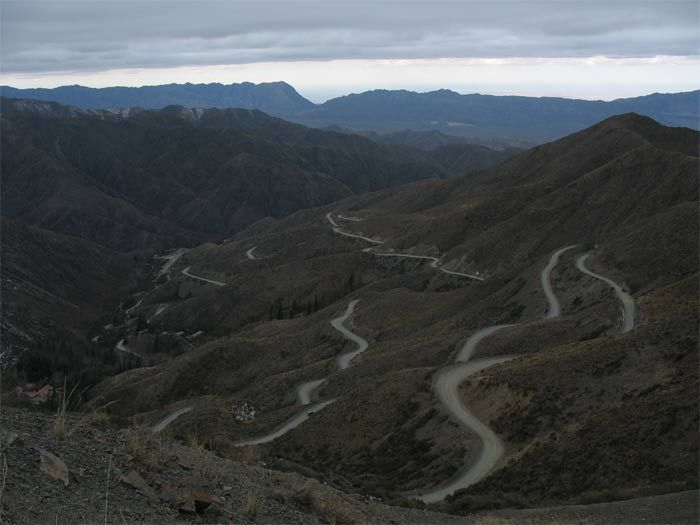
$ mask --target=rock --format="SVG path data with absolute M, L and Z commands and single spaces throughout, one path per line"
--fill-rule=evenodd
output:
M 195 505 L 190 494 L 177 487 L 165 487 L 159 494 L 160 499 L 179 511 L 192 514 L 196 513 Z
M 162 499 L 181 512 L 194 513 L 200 513 L 204 511 L 212 504 L 223 505 L 223 500 L 211 492 L 204 481 L 196 476 L 193 476 L 178 483 L 177 485 L 164 488 L 160 495 Z
M 38 449 L 40 456 L 40 470 L 54 478 L 63 481 L 64 485 L 68 487 L 69 481 L 69 469 L 63 460 L 51 453 L 42 449 Z
M 156 505 L 160 503 L 159 499 L 155 491 L 151 488 L 137 471 L 131 470 L 127 475 L 120 475 L 120 481 L 124 483 L 139 489 L 148 497 L 152 504 Z

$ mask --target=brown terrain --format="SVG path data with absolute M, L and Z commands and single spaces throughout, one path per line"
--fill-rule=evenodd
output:
M 698 455 L 698 133 L 684 128 L 666 128 L 647 118 L 629 113 L 518 155 L 491 169 L 449 179 L 429 180 L 353 196 L 322 206 L 266 218 L 221 235 L 226 241 L 201 243 L 168 259 L 119 254 L 110 257 L 114 288 L 99 299 L 103 284 L 93 271 L 106 248 L 90 256 L 91 296 L 108 311 L 76 329 L 89 344 L 83 347 L 64 337 L 72 353 L 106 363 L 99 374 L 54 373 L 54 384 L 66 377 L 83 393 L 68 421 L 79 430 L 56 437 L 56 414 L 23 408 L 22 398 L 7 393 L 3 410 L 7 477 L 3 509 L 10 522 L 77 520 L 104 519 L 105 503 L 109 520 L 146 521 L 190 520 L 194 483 L 211 502 L 199 519 L 212 521 L 335 522 L 693 523 L 698 519 Z M 458 424 L 434 394 L 437 372 L 454 362 L 466 339 L 485 327 L 513 323 L 479 342 L 471 359 L 510 357 L 469 376 L 457 391 L 461 404 L 494 433 L 503 450 L 485 476 L 428 506 L 414 497 L 441 486 L 490 450 L 481 431 Z M 43 380 L 53 361 L 27 349 L 4 389 L 26 380 Z M 64 486 L 30 462 L 47 449 L 68 464 L 68 484 Z M 36 485 L 53 505 L 33 509 L 16 487 Z M 368 347 L 341 370 L 335 358 L 357 347 L 362 340 Z M 628 331 L 619 297 L 610 281 L 630 300 L 634 315 Z M 34 278 L 36 286 L 70 300 L 54 280 Z M 306 405 L 298 396 L 299 386 L 321 379 Z M 120 480 L 134 470 L 151 489 L 136 488 Z M 341 324 L 355 339 L 332 324 L 357 299 L 353 313 Z M 244 446 L 245 440 L 283 430 L 264 444 Z M 550 282 L 560 315 L 554 315 L 545 283 Z M 609 282 L 582 272 L 576 264 L 586 253 L 585 267 Z M 288 422 L 303 412 L 311 415 L 298 425 Z M 570 245 L 555 263 L 551 254 Z M 42 318 L 63 319 L 48 309 Z M 254 416 L 240 414 L 252 405 Z

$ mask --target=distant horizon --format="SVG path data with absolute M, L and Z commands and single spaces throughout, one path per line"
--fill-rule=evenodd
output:
M 206 81 L 165 82 L 157 83 L 97 85 L 89 85 L 85 83 L 74 83 L 51 85 L 44 85 L 20 86 L 7 83 L 2 79 L 0 86 L 16 89 L 54 89 L 72 87 L 82 87 L 92 89 L 127 88 L 135 88 L 156 87 L 170 85 L 209 85 L 216 84 L 225 86 L 248 83 L 253 85 L 265 84 L 284 83 L 290 86 L 303 97 L 316 104 L 321 104 L 331 99 L 374 91 L 407 91 L 422 94 L 444 90 L 454 92 L 460 95 L 509 96 L 515 96 L 533 98 L 560 98 L 607 102 L 621 99 L 642 97 L 657 94 L 673 94 L 693 92 L 700 90 L 700 84 L 696 87 L 685 87 L 677 89 L 657 90 L 640 90 L 635 93 L 624 94 L 620 96 L 601 97 L 591 96 L 572 96 L 568 94 L 535 94 L 495 87 L 489 90 L 480 89 L 476 86 L 408 86 L 404 87 L 396 86 L 386 87 L 378 86 L 348 87 L 345 91 L 340 88 L 323 94 L 323 91 L 312 88 L 299 88 L 292 82 L 282 79 L 261 81 L 257 82 L 245 80 L 227 82 L 214 80 Z
M 299 0 L 287 5 L 276 0 L 232 0 L 172 1 L 165 10 L 161 0 L 83 2 L 74 0 L 5 0 L 1 19 L 0 82 L 20 88 L 53 87 L 76 84 L 96 88 L 116 86 L 134 87 L 172 83 L 265 82 L 283 79 L 315 104 L 346 94 L 376 89 L 405 89 L 421 92 L 444 88 L 459 92 L 608 101 L 656 92 L 671 93 L 693 90 L 700 86 L 700 41 L 698 0 L 584 0 L 472 1 L 378 0 L 374 2 Z

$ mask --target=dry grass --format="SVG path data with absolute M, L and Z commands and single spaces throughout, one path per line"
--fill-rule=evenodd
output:
M 4 492 L 6 485 L 8 466 L 6 456 L 3 451 L 1 458 L 2 462 L 0 466 L 0 522 L 3 522 L 2 512 L 3 506 L 3 498 Z
M 134 458 L 134 460 L 144 466 L 152 468 L 161 466 L 165 458 L 163 451 L 163 437 L 159 434 L 152 434 L 150 428 L 139 426 L 128 429 L 124 446 L 125 452 Z
M 222 476 L 216 469 L 216 457 L 212 458 L 212 454 L 204 449 L 199 449 L 198 452 L 199 457 L 198 460 L 198 472 L 201 478 L 205 480 L 210 485 L 214 487 L 218 486 L 221 480 Z
M 351 509 L 351 507 L 338 496 L 326 493 L 322 493 L 319 482 L 315 480 L 308 480 L 304 484 L 294 495 L 294 500 L 303 507 L 315 513 L 325 522 L 335 524 L 351 524 L 366 521 L 366 517 L 359 515 Z
M 240 448 L 240 454 L 239 461 L 246 464 L 251 465 L 255 465 L 260 463 L 260 457 L 258 449 L 256 446 L 245 446 Z
M 258 496 L 256 491 L 251 488 L 248 492 L 246 500 L 244 507 L 244 512 L 249 518 L 254 519 L 257 517 L 258 511 Z
M 58 440 L 64 440 L 87 426 L 102 424 L 110 419 L 106 409 L 115 402 L 110 402 L 100 406 L 95 406 L 88 411 L 77 414 L 71 414 L 74 410 L 78 408 L 79 401 L 83 392 L 77 390 L 77 385 L 72 388 L 66 395 L 67 389 L 64 381 L 64 385 L 60 392 L 53 426 L 51 432 L 51 437 Z

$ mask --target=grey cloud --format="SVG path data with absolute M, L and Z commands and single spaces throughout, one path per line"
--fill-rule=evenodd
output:
M 4 73 L 95 70 L 126 68 L 213 65 L 285 60 L 322 60 L 352 58 L 370 58 L 557 57 L 581 57 L 601 55 L 620 57 L 639 57 L 659 55 L 697 56 L 698 52 L 698 5 L 695 0 L 649 1 L 445 1 L 304 1 L 300 2 L 182 1 L 72 1 L 2 0 L 2 69 Z

